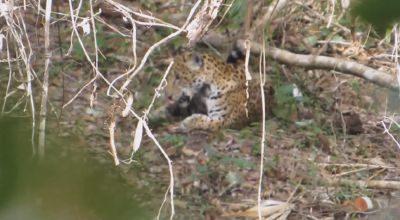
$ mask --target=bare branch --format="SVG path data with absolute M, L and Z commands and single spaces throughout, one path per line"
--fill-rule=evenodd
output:
M 150 47 L 145 54 L 142 59 L 139 65 L 136 69 L 132 69 L 122 75 L 128 75 L 127 79 L 121 87 L 119 91 L 122 92 L 124 91 L 136 75 L 138 73 L 139 73 L 144 66 L 149 56 L 156 48 L 174 38 L 186 30 L 186 28 L 196 9 L 201 2 L 202 1 L 197 1 L 195 5 L 192 8 L 187 18 L 185 23 L 180 29 L 157 42 Z M 131 74 L 129 73 L 134 72 Z M 115 82 L 115 81 L 116 80 L 112 81 Z

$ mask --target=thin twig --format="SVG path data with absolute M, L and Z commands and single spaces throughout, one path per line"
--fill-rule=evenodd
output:
M 26 75 L 26 89 L 27 97 L 29 97 L 29 102 L 30 104 L 32 121 L 31 138 L 32 152 L 34 156 L 36 154 L 35 139 L 36 123 L 35 108 L 35 104 L 33 94 L 32 85 L 33 77 L 37 77 L 35 73 L 31 67 L 32 50 L 29 38 L 22 15 L 19 13 L 15 13 L 13 9 L 9 11 L 3 11 L 2 15 L 6 23 L 9 28 L 9 30 L 19 49 L 16 50 L 21 58 L 24 64 Z M 23 36 L 27 44 L 28 45 L 24 45 Z M 16 19 L 14 21 L 14 14 Z M 12 3 L 8 2 L 7 5 Z M 29 53 L 27 55 L 27 49 Z M 19 65 L 19 62 L 16 63 Z
M 98 63 L 99 59 L 98 54 L 99 51 L 97 43 L 97 38 L 95 20 L 94 16 L 95 17 L 93 9 L 93 0 L 90 0 L 89 3 L 90 11 L 91 19 L 90 17 L 90 22 L 92 27 L 93 35 L 94 46 L 95 54 L 95 68 L 93 68 L 93 71 L 95 75 L 94 77 L 93 88 L 90 98 L 90 107 L 93 108 L 96 97 L 97 85 L 96 80 L 98 77 Z
M 259 176 L 258 197 L 258 216 L 260 220 L 262 219 L 261 205 L 262 199 L 262 188 L 263 170 L 264 166 L 265 148 L 266 126 L 266 114 L 265 110 L 266 108 L 265 99 L 264 88 L 266 77 L 266 62 L 265 51 L 264 49 L 260 55 L 259 71 L 260 83 L 260 88 L 262 107 L 262 127 L 261 148 L 260 163 L 259 172 Z M 265 49 L 265 43 L 263 39 L 263 45 Z
M 334 163 L 318 163 L 317 165 L 321 167 L 326 167 L 330 166 L 337 167 L 352 167 L 350 168 L 359 167 L 364 167 L 381 168 L 390 169 L 394 169 L 395 167 L 390 166 L 386 166 L 374 164 L 360 164 L 358 163 L 354 164 L 344 163 L 346 164 Z
M 40 115 L 39 131 L 38 146 L 38 151 L 39 157 L 44 157 L 45 153 L 45 141 L 46 129 L 47 107 L 49 79 L 49 68 L 51 55 L 50 46 L 50 23 L 52 4 L 52 0 L 47 0 L 46 3 L 45 24 L 44 25 L 45 59 L 45 68 L 43 78 L 42 95 Z
M 127 79 L 124 83 L 119 90 L 121 93 L 126 90 L 127 87 L 130 83 L 137 73 L 139 73 L 144 66 L 149 56 L 153 51 L 153 50 L 157 48 L 161 45 L 165 43 L 179 35 L 184 31 L 186 27 L 189 23 L 194 13 L 201 2 L 201 0 L 198 0 L 192 8 L 187 18 L 185 23 L 180 29 L 157 42 L 150 47 L 145 54 L 142 59 L 140 64 L 139 65 L 136 69 L 131 69 L 123 75 L 128 75 Z M 133 72 L 132 74 L 130 73 Z
M 169 168 L 170 176 L 170 180 L 169 189 L 170 193 L 171 211 L 170 220 L 172 220 L 175 213 L 174 198 L 174 182 L 173 169 L 172 162 L 168 155 L 161 146 L 157 140 L 152 133 L 150 129 L 147 124 L 148 123 L 144 123 L 143 126 L 145 129 L 146 133 L 153 141 L 159 149 L 167 161 Z
M 2 107 L 2 114 L 4 114 L 5 109 L 7 101 L 7 99 L 9 95 L 9 91 L 11 83 L 12 75 L 12 68 L 10 60 L 11 60 L 9 48 L 8 37 L 9 36 L 5 37 L 6 44 L 7 58 L 9 69 L 9 75 L 6 90 L 4 99 Z M 0 40 L 2 40 L 1 38 Z
M 344 172 L 333 175 L 333 177 L 340 177 L 348 175 L 355 173 L 362 172 L 362 171 L 366 171 L 374 169 L 378 169 L 380 167 L 363 167 L 365 168 L 361 168 L 357 169 Z
M 120 163 L 120 161 L 117 154 L 115 143 L 115 138 L 114 140 L 115 135 L 115 131 L 116 123 L 115 117 L 111 117 L 109 128 L 109 133 L 110 137 L 109 142 L 110 142 L 111 154 L 114 160 L 114 163 L 117 167 Z
M 155 90 L 155 93 L 151 102 L 148 107 L 144 112 L 143 119 L 146 120 L 147 120 L 147 116 L 149 113 L 157 97 L 158 98 L 161 94 L 159 93 L 163 90 L 167 83 L 166 78 L 172 67 L 174 63 L 174 61 L 171 61 L 159 85 Z
M 400 144 L 394 136 L 395 135 L 391 134 L 390 130 L 390 126 L 389 127 L 388 129 L 384 121 L 381 121 L 381 123 L 384 129 L 384 130 L 383 134 L 384 133 L 388 134 L 393 141 L 400 150 Z M 385 116 L 384 119 L 389 120 L 390 120 L 390 124 L 394 123 L 398 126 L 396 127 L 400 127 L 392 118 L 388 117 Z

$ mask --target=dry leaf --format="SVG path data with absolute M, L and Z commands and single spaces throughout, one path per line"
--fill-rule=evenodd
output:
M 287 217 L 290 213 L 293 207 L 290 203 L 283 202 L 275 200 L 266 200 L 261 203 L 261 215 L 266 218 L 271 220 L 274 219 L 278 219 L 283 220 L 287 218 Z M 254 218 L 258 217 L 258 206 L 256 205 L 244 211 L 232 212 L 228 212 L 223 214 L 223 216 L 234 217 L 250 217 Z
M 141 143 L 143 132 L 143 120 L 141 119 L 139 119 L 135 132 L 134 138 L 132 146 L 133 150 L 133 152 L 136 152 L 139 148 Z
M 126 117 L 128 115 L 132 105 L 133 101 L 133 96 L 131 92 L 128 97 L 127 103 L 125 108 L 122 113 L 122 117 Z

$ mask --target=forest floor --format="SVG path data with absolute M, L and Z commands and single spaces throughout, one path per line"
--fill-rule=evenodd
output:
M 296 118 L 290 121 L 276 117 L 269 118 L 266 122 L 267 127 L 262 188 L 263 198 L 289 202 L 293 207 L 288 219 L 323 219 L 327 218 L 342 219 L 347 215 L 362 219 L 389 219 L 400 214 L 394 207 L 391 214 L 387 209 L 399 205 L 398 191 L 384 186 L 370 187 L 357 181 L 367 181 L 383 180 L 399 181 L 399 149 L 389 135 L 385 133 L 381 123 L 386 112 L 360 108 L 350 104 L 351 110 L 343 115 L 347 128 L 353 134 L 343 134 L 341 124 L 337 122 L 340 114 L 334 110 L 328 111 L 312 106 L 308 107 L 300 106 L 302 112 L 308 112 L 306 119 Z M 260 159 L 261 123 L 256 123 L 239 130 L 226 129 L 211 134 L 206 132 L 176 133 L 174 129 L 180 122 L 163 121 L 159 124 L 151 127 L 156 138 L 173 162 L 175 190 L 176 219 L 221 219 L 220 215 L 230 215 L 235 216 L 237 212 L 256 205 L 258 188 Z M 63 115 L 60 121 L 62 131 L 77 135 L 84 139 L 90 152 L 101 161 L 113 166 L 113 161 L 109 152 L 108 113 L 104 111 L 107 102 L 102 103 L 102 97 L 97 97 L 95 108 L 89 108 L 88 101 L 83 94 Z M 135 163 L 120 165 L 121 175 L 128 183 L 137 188 L 154 192 L 161 201 L 163 193 L 168 187 L 170 175 L 167 161 L 153 142 L 145 135 L 140 149 L 134 156 Z M 135 130 L 136 123 L 126 123 L 122 117 L 117 123 L 116 141 L 120 158 L 130 158 L 132 137 L 131 132 Z M 383 204 L 382 212 L 370 214 L 360 212 L 354 201 L 361 197 L 368 197 Z M 65 90 L 65 96 L 72 96 L 79 86 L 71 82 L 65 82 L 69 88 Z M 362 85 L 360 90 L 372 91 L 379 88 L 369 85 Z M 377 213 L 381 213 L 388 216 L 376 218 Z M 385 98 L 381 97 L 372 103 L 378 103 Z
M 262 198 L 287 202 L 290 212 L 288 219 L 389 219 L 399 216 L 400 194 L 398 186 L 393 187 L 389 181 L 400 182 L 400 150 L 391 136 L 398 137 L 400 128 L 390 122 L 399 121 L 395 114 L 399 106 L 398 93 L 372 84 L 364 80 L 332 71 L 310 70 L 286 66 L 269 60 L 268 74 L 274 83 L 275 95 L 278 103 L 274 107 L 275 115 L 266 120 L 266 138 L 262 185 Z M 254 219 L 255 212 L 242 212 L 256 205 L 259 184 L 262 120 L 239 130 L 224 129 L 214 133 L 202 132 L 183 133 L 175 132 L 180 120 L 170 121 L 159 115 L 157 119 L 151 121 L 150 126 L 154 135 L 173 162 L 174 184 L 175 219 Z M 97 88 L 92 108 L 90 104 L 93 86 L 85 88 L 72 103 L 62 108 L 93 76 L 91 67 L 86 62 L 84 53 L 77 42 L 73 42 L 73 54 L 64 56 L 70 44 L 59 39 L 69 39 L 68 23 L 61 23 L 61 29 L 54 31 L 54 47 L 63 48 L 53 53 L 49 90 L 51 107 L 49 111 L 58 115 L 50 116 L 49 133 L 64 136 L 72 136 L 86 143 L 86 148 L 98 161 L 114 166 L 110 150 L 110 140 L 109 127 L 111 118 L 116 117 L 115 138 L 118 153 L 121 159 L 131 158 L 131 144 L 137 121 L 128 117 L 115 116 L 116 109 L 124 109 L 123 105 L 106 95 L 108 86 L 100 79 L 95 80 Z M 144 135 L 140 149 L 133 155 L 134 163 L 119 165 L 120 175 L 126 183 L 138 189 L 151 192 L 152 198 L 143 198 L 143 203 L 151 201 L 155 216 L 170 182 L 169 165 L 159 149 L 148 136 Z M 177 45 L 184 44 L 182 40 L 175 40 L 169 45 L 156 50 L 149 59 L 144 69 L 134 80 L 130 88 L 134 97 L 133 107 L 140 113 L 146 109 L 166 68 L 164 60 L 170 58 Z M 130 38 L 117 35 L 115 31 L 99 23 L 97 42 L 106 58 L 100 57 L 99 63 L 100 69 L 110 81 L 132 66 Z M 152 42 L 166 36 L 163 29 L 150 29 L 143 27 L 137 29 L 139 44 L 137 54 L 139 61 Z M 312 24 L 307 24 L 306 31 L 287 27 L 286 37 L 295 36 L 319 50 L 317 40 L 324 40 L 333 36 L 315 35 Z M 366 211 L 359 203 L 364 196 L 379 203 L 381 207 Z M 109 13 L 104 8 L 102 18 L 113 25 L 121 23 L 122 18 Z M 308 46 L 292 48 L 294 41 L 289 41 L 281 47 L 295 52 L 310 53 Z M 336 40 L 350 41 L 350 35 L 338 32 Z M 363 63 L 369 54 L 365 52 L 352 59 Z M 175 9 L 160 7 L 157 12 L 164 16 Z M 162 97 L 157 99 L 155 111 L 166 105 Z M 167 204 L 162 211 L 162 219 L 168 218 L 170 210 Z M 338 49 L 334 52 L 327 50 L 320 54 L 329 56 L 339 56 Z M 27 20 L 28 31 L 34 29 L 36 22 Z M 45 62 L 41 56 L 34 63 L 35 68 Z M 302 96 L 293 96 L 294 88 L 302 92 Z M 67 13 L 68 8 L 66 3 L 58 9 Z M 88 36 L 83 42 L 90 48 L 91 40 Z M 118 27 L 125 33 L 130 33 L 129 27 Z M 282 37 L 278 32 L 271 42 L 277 44 L 276 39 Z M 229 51 L 220 51 L 223 60 Z M 36 33 L 36 39 L 43 39 L 42 33 Z M 388 50 L 382 45 L 377 52 Z M 368 63 L 373 68 L 381 63 Z M 127 2 L 135 7 L 140 3 Z M 215 47 L 207 50 L 215 52 Z M 389 133 L 384 131 L 390 126 Z M 315 26 L 322 26 L 316 22 Z

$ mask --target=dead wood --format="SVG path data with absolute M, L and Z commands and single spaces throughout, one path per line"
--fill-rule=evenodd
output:
M 327 180 L 327 183 L 330 185 L 356 185 L 360 187 L 374 188 L 379 189 L 393 189 L 400 190 L 400 181 L 378 180 L 365 181 L 361 180 L 356 181 L 341 179 L 333 179 L 331 180 Z
M 187 33 L 187 37 L 189 40 L 189 45 L 192 45 L 202 38 L 208 30 L 210 26 L 214 20 L 217 16 L 222 2 L 221 0 L 214 0 L 209 2 L 205 1 L 202 7 L 193 20 L 187 25 L 186 29 Z
M 312 69 L 319 69 L 332 70 L 340 72 L 344 74 L 348 74 L 362 78 L 371 82 L 378 85 L 392 89 L 398 89 L 399 87 L 398 83 L 395 77 L 388 73 L 378 70 L 372 68 L 358 63 L 353 61 L 339 58 L 335 58 L 326 56 L 306 55 L 302 54 L 296 54 L 285 50 L 272 47 L 267 47 L 265 52 L 267 56 L 281 63 L 293 66 L 297 66 Z M 260 44 L 252 42 L 251 45 L 251 52 L 254 54 L 259 54 L 263 48 Z M 238 40 L 237 47 L 244 52 L 245 50 L 245 40 Z
M 399 87 L 396 77 L 389 73 L 375 69 L 353 61 L 344 59 L 318 55 L 309 55 L 292 53 L 286 50 L 280 49 L 273 47 L 267 47 L 265 53 L 272 59 L 284 64 L 312 69 L 319 69 L 332 70 L 362 78 L 375 84 L 395 90 L 400 88 Z M 213 32 L 209 32 L 202 40 L 216 47 L 221 47 L 221 42 L 225 42 L 227 40 L 221 35 L 216 34 Z M 263 45 L 251 41 L 251 54 L 260 54 Z M 238 49 L 245 53 L 245 40 L 239 39 L 236 44 Z

